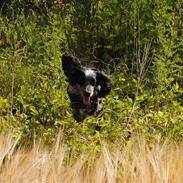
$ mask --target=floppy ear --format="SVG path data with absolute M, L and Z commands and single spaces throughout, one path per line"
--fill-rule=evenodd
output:
M 77 81 L 81 71 L 81 65 L 79 60 L 75 57 L 71 55 L 66 53 L 66 55 L 65 53 L 62 57 L 62 66 L 64 73 L 67 77 L 69 81 L 69 82 L 71 85 L 75 85 Z
M 71 55 L 66 53 L 66 55 L 65 53 L 62 57 L 62 66 L 64 73 L 68 78 L 73 77 L 73 74 L 75 74 L 75 72 L 81 68 L 81 65 L 79 60 L 75 57 Z
M 112 86 L 111 80 L 102 72 L 97 71 L 97 76 L 96 74 L 97 81 L 97 85 L 100 85 L 101 87 L 101 89 L 98 94 L 99 97 L 103 97 L 110 93 Z

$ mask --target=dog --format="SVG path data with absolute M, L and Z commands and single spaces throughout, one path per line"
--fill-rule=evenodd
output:
M 78 122 L 82 122 L 87 116 L 93 115 L 97 115 L 101 112 L 102 108 L 102 98 L 109 94 L 111 90 L 112 85 L 111 80 L 107 75 L 102 72 L 95 69 L 82 66 L 78 58 L 77 58 L 67 53 L 62 56 L 62 66 L 64 73 L 66 76 L 68 80 L 68 85 L 67 92 L 70 99 L 71 105 L 72 110 L 74 119 Z

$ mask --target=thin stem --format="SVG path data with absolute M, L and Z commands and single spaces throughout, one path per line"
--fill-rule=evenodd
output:
M 11 91 L 11 105 L 10 112 L 13 117 L 14 100 L 14 93 L 15 79 L 15 69 L 16 71 L 15 60 L 16 60 L 14 55 L 13 59 L 12 68 L 12 76 Z

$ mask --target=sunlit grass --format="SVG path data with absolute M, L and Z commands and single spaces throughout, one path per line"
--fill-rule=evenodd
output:
M 111 150 L 107 145 L 103 146 L 101 153 L 84 153 L 79 155 L 74 161 L 69 158 L 68 152 L 62 141 L 62 135 L 60 133 L 56 142 L 53 146 L 49 147 L 43 146 L 43 143 L 35 143 L 32 148 L 24 147 L 16 148 L 17 141 L 13 139 L 11 135 L 0 135 L 0 182 L 9 183 L 11 182 L 16 183 L 28 183 L 32 182 L 36 183 L 53 183 L 51 182 L 59 183 L 70 182 L 85 183 L 89 182 L 96 183 L 101 183 L 106 182 L 110 183 L 117 182 L 140 182 L 145 183 L 154 182 L 152 183 L 161 182 L 183 182 L 183 176 L 182 172 L 183 166 L 183 145 L 177 145 L 165 142 L 148 145 L 143 138 L 138 138 L 130 140 L 124 147 L 117 147 Z

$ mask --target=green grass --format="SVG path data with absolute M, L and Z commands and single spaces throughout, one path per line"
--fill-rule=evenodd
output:
M 19 137 L 19 144 L 32 144 L 33 141 L 41 138 L 48 144 L 54 143 L 59 128 L 64 131 L 65 143 L 70 147 L 75 147 L 77 153 L 92 148 L 100 152 L 102 143 L 117 144 L 122 140 L 126 143 L 130 137 L 136 134 L 142 134 L 150 141 L 156 139 L 160 136 L 165 139 L 181 140 L 183 135 L 182 79 L 182 70 L 181 49 L 182 42 L 181 31 L 181 2 L 170 3 L 169 1 L 158 2 L 134 1 L 131 6 L 130 2 L 119 2 L 118 7 L 115 1 L 105 3 L 101 1 L 96 5 L 96 1 L 92 3 L 71 2 L 50 8 L 46 3 L 44 8 L 36 1 L 32 2 L 35 9 L 28 11 L 24 6 L 26 2 L 17 1 L 10 4 L 9 9 L 3 9 L 0 18 L 0 125 L 1 131 L 14 131 L 15 137 Z M 104 71 L 111 77 L 113 85 L 111 94 L 103 100 L 103 111 L 99 117 L 89 117 L 81 124 L 76 123 L 73 118 L 66 90 L 67 82 L 62 70 L 61 55 L 66 51 L 79 57 L 84 65 L 94 66 Z M 9 14 L 11 8 L 16 10 L 17 3 L 23 5 L 18 11 L 14 11 Z M 151 8 L 158 5 L 159 9 Z M 36 11 L 40 8 L 43 12 Z

